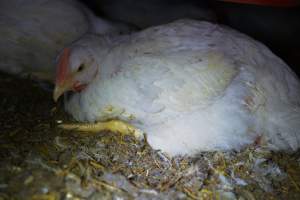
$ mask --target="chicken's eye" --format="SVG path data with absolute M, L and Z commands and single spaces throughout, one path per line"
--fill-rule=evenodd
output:
M 86 65 L 82 64 L 78 67 L 77 72 L 81 72 L 85 67 L 85 66 Z

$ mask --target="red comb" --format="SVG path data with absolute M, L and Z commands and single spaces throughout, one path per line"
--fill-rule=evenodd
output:
M 56 84 L 60 84 L 65 80 L 68 73 L 69 63 L 70 52 L 70 48 L 65 48 L 60 56 L 57 68 L 56 77 Z

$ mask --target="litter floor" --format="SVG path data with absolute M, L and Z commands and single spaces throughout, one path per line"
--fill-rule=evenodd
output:
M 246 147 L 240 152 L 233 151 L 225 152 L 203 152 L 192 158 L 181 156 L 171 158 L 161 152 L 151 149 L 146 140 L 138 141 L 131 137 L 109 132 L 103 132 L 96 134 L 84 134 L 74 131 L 67 131 L 57 128 L 58 123 L 71 122 L 72 120 L 63 110 L 62 102 L 54 105 L 51 92 L 41 88 L 47 86 L 27 78 L 21 79 L 0 73 L 0 200 L 15 199 L 49 200 L 70 199 L 210 199 L 300 199 L 300 152 L 289 154 L 282 152 L 272 152 L 254 144 Z

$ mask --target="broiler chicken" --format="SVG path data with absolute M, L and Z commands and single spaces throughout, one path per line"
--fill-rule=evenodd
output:
M 88 31 L 100 34 L 105 34 L 118 33 L 121 31 L 125 32 L 130 31 L 130 27 L 119 23 L 112 23 L 103 19 L 98 18 L 89 10 L 75 0 L 5 0 L 0 2 L 0 33 L 1 37 L 0 46 L 0 70 L 7 73 L 20 75 L 27 74 L 33 75 L 40 79 L 53 81 L 55 78 L 55 68 L 53 64 L 56 56 L 64 46 L 69 45 L 74 41 L 78 39 Z
M 149 144 L 155 149 L 159 149 L 171 155 L 185 154 L 192 155 L 200 151 L 239 149 L 254 142 L 259 138 L 264 142 L 260 144 L 275 150 L 295 150 L 299 147 L 300 137 L 300 83 L 297 77 L 283 61 L 272 53 L 267 47 L 245 35 L 227 27 L 202 21 L 188 20 L 181 20 L 168 24 L 149 28 L 143 31 L 124 36 L 102 37 L 91 35 L 87 35 L 70 46 L 65 48 L 59 59 L 54 97 L 56 101 L 65 91 L 74 90 L 74 94 L 65 97 L 65 108 L 76 120 L 96 124 L 86 127 L 78 125 L 65 125 L 67 129 L 76 127 L 87 132 L 95 127 L 94 131 L 111 129 L 122 132 L 126 130 L 140 136 L 140 131 L 146 133 Z

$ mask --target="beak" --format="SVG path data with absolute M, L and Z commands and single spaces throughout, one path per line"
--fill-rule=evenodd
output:
M 62 84 L 57 84 L 56 83 L 55 88 L 53 92 L 53 99 L 56 103 L 58 101 L 59 97 L 63 95 L 65 92 L 70 90 L 71 89 L 71 85 L 69 84 L 67 83 L 69 82 L 66 82 Z
M 72 78 L 69 74 L 69 66 L 70 50 L 69 48 L 65 48 L 60 56 L 57 68 L 56 81 L 55 90 L 54 88 L 53 97 L 54 101 L 57 102 L 57 101 L 62 94 L 67 91 L 72 87 Z
M 54 102 L 58 102 L 57 101 L 59 98 L 64 92 L 63 88 L 56 86 L 55 87 L 53 94 L 53 98 Z

